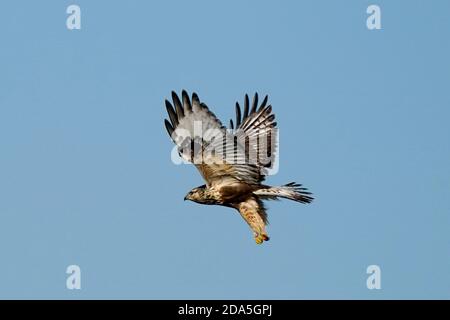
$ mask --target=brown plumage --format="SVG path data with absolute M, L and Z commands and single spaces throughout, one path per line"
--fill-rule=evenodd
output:
M 165 119 L 165 126 L 170 136 L 176 145 L 180 156 L 185 160 L 194 164 L 204 179 L 206 184 L 193 189 L 186 195 L 185 200 L 190 200 L 202 204 L 220 205 L 234 208 L 238 211 L 254 232 L 255 240 L 258 244 L 269 239 L 265 227 L 268 223 L 267 216 L 262 200 L 285 198 L 303 203 L 310 203 L 313 199 L 310 192 L 299 184 L 291 183 L 277 187 L 273 187 L 262 184 L 269 169 L 273 167 L 277 150 L 276 138 L 277 134 L 275 116 L 266 96 L 258 107 L 258 94 L 254 95 L 251 104 L 248 95 L 245 95 L 243 113 L 240 106 L 236 102 L 236 122 L 230 121 L 230 128 L 226 129 L 220 121 L 198 97 L 194 92 L 191 98 L 184 89 L 180 99 L 176 93 L 172 91 L 172 102 L 165 100 L 169 120 Z

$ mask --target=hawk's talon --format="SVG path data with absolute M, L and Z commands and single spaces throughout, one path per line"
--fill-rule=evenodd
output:
M 265 234 L 255 235 L 255 240 L 256 244 L 261 244 L 265 241 L 268 241 L 270 238 Z

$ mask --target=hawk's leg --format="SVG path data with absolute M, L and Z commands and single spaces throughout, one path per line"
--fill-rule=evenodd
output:
M 253 231 L 255 241 L 257 244 L 261 244 L 265 241 L 269 241 L 269 237 L 266 232 L 265 228 L 267 221 L 267 217 L 261 202 L 253 198 L 249 198 L 244 202 L 239 203 L 238 208 L 241 215 Z

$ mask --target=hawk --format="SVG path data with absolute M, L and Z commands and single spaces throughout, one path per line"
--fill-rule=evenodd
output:
M 277 134 L 275 116 L 272 112 L 272 106 L 267 104 L 268 95 L 258 105 L 258 93 L 254 95 L 251 104 L 248 95 L 244 97 L 243 111 L 237 101 L 235 110 L 236 114 L 235 127 L 232 119 L 229 128 L 224 127 L 220 120 L 211 112 L 206 104 L 201 102 L 197 94 L 193 93 L 191 98 L 184 89 L 180 97 L 172 91 L 172 103 L 166 99 L 165 103 L 169 120 L 165 119 L 165 126 L 169 135 L 175 144 L 178 152 L 182 159 L 195 165 L 207 184 L 191 189 L 184 199 L 207 205 L 219 205 L 236 209 L 254 233 L 255 243 L 260 244 L 270 239 L 265 229 L 269 220 L 262 200 L 274 200 L 280 198 L 284 198 L 303 203 L 310 203 L 313 199 L 312 194 L 300 184 L 292 182 L 282 186 L 271 186 L 263 184 L 269 169 L 273 167 L 277 148 L 276 138 Z

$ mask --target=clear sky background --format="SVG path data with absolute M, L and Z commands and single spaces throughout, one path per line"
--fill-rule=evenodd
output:
M 0 298 L 157 298 L 333 299 L 450 298 L 450 26 L 448 1 L 158 1 L 6 1 L 0 9 Z M 315 194 L 316 200 L 311 206 L 288 201 L 268 203 L 271 241 L 257 247 L 250 231 L 236 211 L 227 208 L 204 206 L 182 200 L 188 190 L 203 183 L 194 166 L 175 166 L 170 159 L 172 144 L 162 123 L 166 113 L 163 100 L 181 89 L 195 91 L 225 123 L 234 115 L 234 103 L 247 93 L 269 94 L 280 127 L 280 171 L 267 182 L 276 185 L 294 181 L 303 183 Z M 366 26 L 366 8 L 374 2 L 382 8 L 382 30 L 369 31 Z M 66 290 L 66 267 L 74 263 L 82 267 L 82 290 Z M 74 3 L 82 8 L 81 30 L 66 29 L 66 7 Z M 373 264 L 380 265 L 382 290 L 366 289 L 366 267 Z

